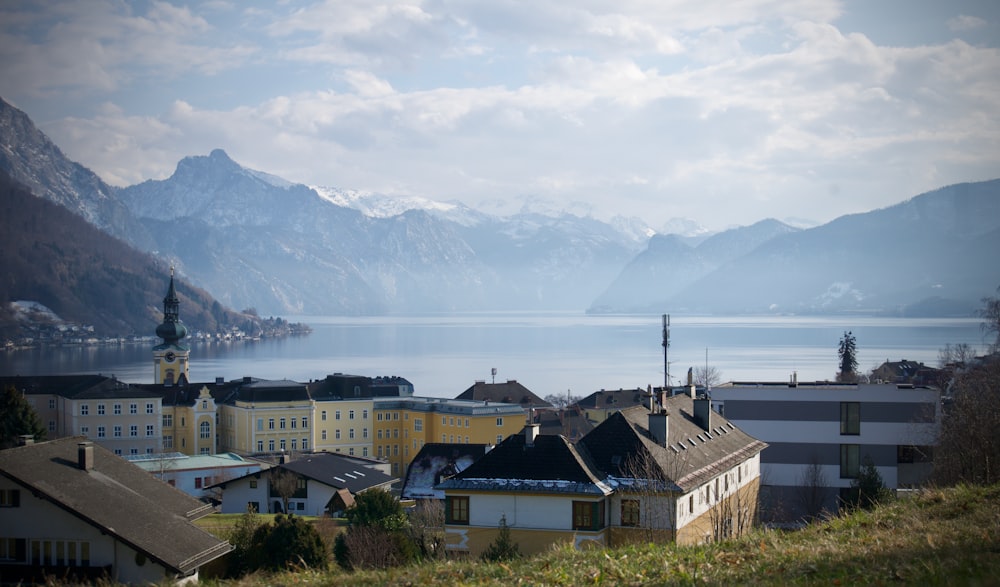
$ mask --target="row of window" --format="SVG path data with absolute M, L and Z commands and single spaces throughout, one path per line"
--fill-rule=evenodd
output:
M 605 527 L 604 500 L 600 501 L 572 501 L 572 526 L 573 530 L 590 531 L 595 531 Z M 469 524 L 470 516 L 469 496 L 447 496 L 445 504 L 445 519 L 447 524 L 465 525 Z M 638 500 L 623 500 L 623 520 L 626 515 L 625 507 L 629 508 L 628 513 L 629 519 L 634 521 L 634 525 L 638 525 Z M 629 501 L 628 507 L 624 504 Z
M 282 417 L 277 419 L 273 418 L 268 418 L 267 425 L 267 430 L 275 430 L 277 421 L 277 429 L 283 430 L 288 429 L 298 429 L 300 421 L 302 429 L 308 429 L 308 416 L 303 416 L 299 419 L 291 416 L 286 423 L 286 418 Z M 257 418 L 257 431 L 264 431 L 264 418 Z M 291 425 L 286 427 L 286 424 Z
M 90 415 L 89 404 L 83 402 L 79 407 L 81 417 Z M 122 415 L 123 404 L 119 403 L 113 403 L 112 410 L 114 415 Z M 96 411 L 97 415 L 106 415 L 106 406 L 103 402 L 96 404 Z M 152 401 L 145 404 L 145 414 L 155 414 L 155 405 Z M 129 403 L 129 414 L 134 415 L 138 414 L 138 403 Z M 54 408 L 54 400 L 50 400 L 50 408 Z
M 61 540 L 44 540 L 32 539 L 30 542 L 31 554 L 30 564 L 38 566 L 90 567 L 90 543 L 85 541 Z M 0 561 L 19 563 L 28 563 L 28 549 L 29 541 L 24 538 L 0 538 Z
M 112 438 L 123 438 L 123 426 L 119 425 L 115 425 L 112 429 Z M 107 429 L 105 425 L 101 425 L 96 427 L 97 438 L 107 438 Z M 129 425 L 129 437 L 134 438 L 139 437 L 139 429 L 138 425 Z M 151 437 L 155 436 L 155 426 L 150 424 L 145 426 L 145 437 Z M 90 432 L 89 426 L 80 426 L 80 434 L 89 436 Z M 207 422 L 202 424 L 208 424 Z
M 282 451 L 289 450 L 290 443 L 290 450 L 309 450 L 309 444 L 308 438 L 301 438 L 301 445 L 297 439 L 293 438 L 291 439 L 279 439 L 277 443 L 275 439 L 269 439 L 267 442 L 267 452 L 274 452 L 278 450 Z M 257 440 L 257 452 L 261 453 L 265 451 L 265 440 Z

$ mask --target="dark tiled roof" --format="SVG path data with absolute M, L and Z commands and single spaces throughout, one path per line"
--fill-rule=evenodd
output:
M 523 385 L 514 380 L 509 380 L 503 383 L 487 383 L 483 381 L 477 381 L 454 399 L 462 400 L 485 401 L 518 404 L 524 407 L 552 407 L 550 403 L 540 398 Z
M 546 409 L 534 411 L 534 422 L 540 425 L 540 434 L 553 435 L 562 434 L 572 441 L 576 441 L 594 429 L 593 423 L 588 420 L 583 412 L 572 408 L 562 409 L 564 410 Z
M 98 375 L 58 375 L 54 376 L 22 376 L 0 377 L 0 385 L 5 389 L 10 386 L 27 395 L 56 395 L 72 399 L 107 399 L 148 398 L 157 397 L 156 393 L 150 393 L 141 386 L 131 385 L 115 378 Z
M 308 401 L 310 397 L 306 384 L 288 380 L 259 380 L 249 383 L 244 383 L 234 390 L 224 401 L 228 403 L 234 403 L 238 401 L 253 403 L 284 402 L 291 401 Z
M 78 444 L 87 440 L 82 437 L 69 437 L 0 451 L 0 473 L 29 490 L 32 494 L 47 500 L 87 523 L 129 545 L 176 572 L 186 574 L 203 564 L 229 552 L 233 548 L 190 522 L 211 512 L 211 507 L 158 480 L 143 470 L 95 444 L 91 444 L 93 452 L 93 466 L 88 472 L 79 467 Z
M 312 398 L 318 401 L 363 398 L 372 398 L 371 387 L 371 381 L 369 377 L 356 375 L 349 375 L 338 373 L 319 380 L 313 381 L 308 384 L 309 392 Z M 355 395 L 355 388 L 359 390 Z
M 313 480 L 338 489 L 345 488 L 353 494 L 372 488 L 392 483 L 399 480 L 369 466 L 377 461 L 368 460 L 334 453 L 323 453 L 304 454 L 293 460 L 270 469 L 262 474 L 266 475 L 278 469 L 285 469 L 308 479 Z M 214 485 L 224 489 L 229 483 L 252 476 L 258 476 L 263 473 L 251 473 L 242 477 L 225 481 Z
M 532 444 L 527 444 L 523 432 L 509 437 L 465 470 L 439 484 L 438 489 L 450 489 L 525 491 L 549 493 L 570 493 L 609 494 L 611 489 L 600 480 L 605 476 L 594 465 L 585 448 L 575 446 L 562 436 L 538 435 Z
M 634 477 L 627 464 L 647 455 L 659 469 L 659 478 L 668 480 L 686 492 L 709 480 L 762 451 L 767 445 L 742 431 L 716 412 L 712 412 L 708 432 L 694 421 L 694 402 L 689 396 L 680 395 L 667 399 L 664 403 L 668 416 L 667 447 L 659 445 L 648 431 L 649 410 L 639 405 L 613 414 L 580 441 L 590 452 L 597 466 L 608 472 L 613 477 Z
M 638 388 L 634 389 L 602 390 L 593 393 L 575 403 L 582 408 L 587 409 L 606 409 L 610 410 L 627 408 L 638 405 L 644 405 L 648 403 L 650 394 L 647 390 Z
M 423 446 L 408 467 L 401 493 L 403 499 L 424 499 L 433 498 L 440 499 L 444 497 L 443 491 L 435 490 L 435 485 L 445 479 L 465 470 L 473 463 L 484 455 L 491 446 L 486 444 L 427 443 Z

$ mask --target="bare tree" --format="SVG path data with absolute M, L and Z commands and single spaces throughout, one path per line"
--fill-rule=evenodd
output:
M 568 389 L 566 394 L 552 394 L 546 395 L 543 399 L 557 409 L 563 409 L 582 399 L 579 396 L 571 395 Z
M 964 373 L 957 377 L 952 387 L 953 399 L 945 405 L 939 441 L 934 453 L 934 480 L 941 485 L 968 483 L 989 485 L 1000 481 L 1000 435 L 996 434 L 1000 426 L 1000 360 L 994 360 L 987 364 Z
M 630 501 L 622 506 L 625 514 L 637 514 L 638 519 L 633 521 L 631 526 L 642 530 L 647 542 L 655 542 L 667 532 L 676 539 L 677 498 L 679 494 L 674 481 L 678 475 L 669 475 L 648 451 L 640 449 L 628 457 L 621 466 L 621 473 L 626 482 L 621 485 L 622 502 Z M 676 466 L 672 466 L 678 474 L 683 470 L 682 459 L 679 453 L 674 460 Z
M 440 558 L 445 553 L 445 534 L 444 530 L 445 516 L 444 508 L 441 500 L 433 499 L 424 499 L 418 501 L 409 516 L 409 532 L 413 540 L 421 552 L 421 556 L 426 559 L 433 559 Z
M 299 477 L 291 471 L 280 467 L 273 468 L 269 475 L 269 482 L 272 495 L 281 497 L 283 505 L 284 512 L 288 514 L 289 501 L 298 489 Z
M 723 379 L 722 372 L 714 366 L 705 365 L 707 366 L 696 367 L 693 373 L 694 383 L 699 386 L 703 386 L 707 388 L 715 386 L 721 383 Z
M 742 536 L 758 524 L 760 507 L 759 500 L 759 485 L 757 491 L 753 491 L 748 484 L 739 483 L 739 477 L 731 470 L 718 477 L 711 483 L 707 485 L 707 491 L 710 497 L 709 518 L 711 522 L 713 540 L 718 541 Z M 735 484 L 731 493 L 727 487 L 731 484 Z
M 960 343 L 953 345 L 949 343 L 938 352 L 938 362 L 940 367 L 943 367 L 954 364 L 968 364 L 975 358 L 976 353 L 973 347 L 967 343 Z
M 806 521 L 811 521 L 822 516 L 829 492 L 827 478 L 817 456 L 814 455 L 811 461 L 800 473 L 797 491 L 798 504 L 804 513 Z
M 981 325 L 984 334 L 991 335 L 995 335 L 995 340 L 990 344 L 990 349 L 992 353 L 1000 352 L 1000 295 L 996 297 L 986 297 L 982 298 L 983 307 L 978 312 L 979 316 L 985 319 Z M 996 293 L 1000 294 L 1000 288 L 999 286 Z

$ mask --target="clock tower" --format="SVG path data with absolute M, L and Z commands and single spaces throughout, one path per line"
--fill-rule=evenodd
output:
M 177 384 L 187 384 L 189 377 L 188 368 L 189 348 L 180 342 L 187 334 L 187 330 L 179 318 L 179 300 L 175 290 L 173 274 L 172 266 L 170 280 L 167 294 L 163 301 L 163 321 L 156 329 L 156 335 L 164 341 L 153 348 L 154 368 L 154 382 L 158 384 L 170 385 Z

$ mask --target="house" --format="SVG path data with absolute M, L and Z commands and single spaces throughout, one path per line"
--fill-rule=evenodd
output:
M 45 582 L 45 577 L 60 577 L 82 581 L 101 579 L 130 584 L 181 583 L 197 580 L 200 567 L 232 551 L 232 546 L 197 527 L 191 522 L 212 512 L 211 507 L 159 480 L 84 437 L 69 437 L 0 451 L 0 577 L 4 583 Z
M 603 422 L 608 416 L 623 409 L 635 406 L 647 406 L 653 394 L 651 389 L 634 388 L 634 389 L 600 390 L 592 393 L 585 397 L 576 401 L 569 407 L 583 413 L 588 420 L 597 423 Z
M 284 500 L 288 499 L 288 512 L 303 515 L 320 516 L 343 510 L 353 504 L 354 494 L 374 489 L 389 490 L 390 486 L 400 480 L 387 474 L 388 463 L 334 453 L 314 453 L 281 463 L 271 468 L 218 483 L 209 488 L 221 490 L 221 513 L 242 513 L 251 508 L 259 512 L 281 513 L 285 511 Z M 282 486 L 287 483 L 287 492 Z
M 444 479 L 464 470 L 494 447 L 490 444 L 467 444 L 427 443 L 418 452 L 408 467 L 401 491 L 401 499 L 413 500 L 430 499 L 444 500 L 444 492 L 435 487 Z
M 786 523 L 838 510 L 841 501 L 866 460 L 870 459 L 887 487 L 892 490 L 920 486 L 931 472 L 933 448 L 941 423 L 941 399 L 938 390 L 905 384 L 862 384 L 819 382 L 798 382 L 794 378 L 789 382 L 731 382 L 712 388 L 712 402 L 715 410 L 749 433 L 767 442 L 771 446 L 762 454 L 762 468 L 765 479 L 762 492 L 764 512 L 769 520 Z
M 150 455 L 137 455 L 122 457 L 167 484 L 175 487 L 196 498 L 212 498 L 216 497 L 209 487 L 222 481 L 262 471 L 262 464 L 257 461 L 251 461 L 233 453 L 224 453 L 212 455 L 189 455 L 175 452 Z
M 496 536 L 502 518 L 522 553 L 544 552 L 554 543 L 566 542 L 580 548 L 586 545 L 607 546 L 654 540 L 694 543 L 735 535 L 747 530 L 756 513 L 760 453 L 767 445 L 749 436 L 724 418 L 711 413 L 708 401 L 681 395 L 661 398 L 652 408 L 636 406 L 614 413 L 574 445 L 562 436 L 538 435 L 537 425 L 528 425 L 521 434 L 513 435 L 463 471 L 437 485 L 445 494 L 447 548 L 452 552 L 479 556 Z

